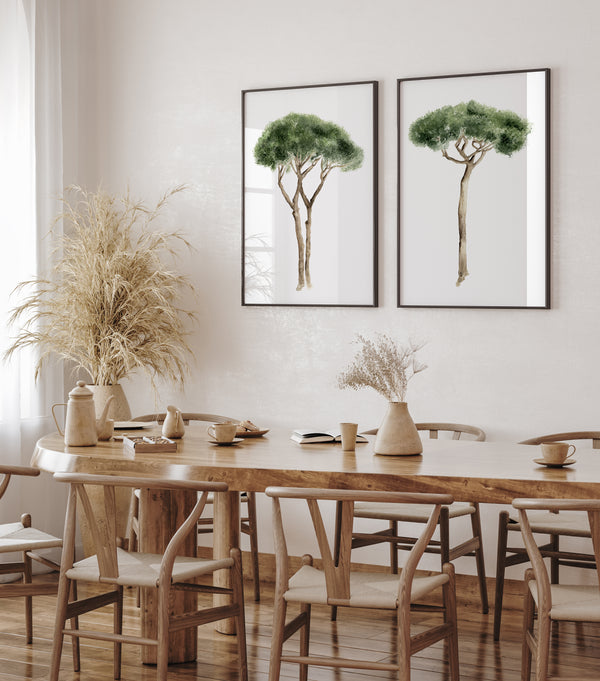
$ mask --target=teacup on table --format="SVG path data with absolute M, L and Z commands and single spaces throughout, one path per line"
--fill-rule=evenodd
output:
M 549 464 L 562 464 L 574 453 L 576 449 L 575 445 L 562 442 L 555 442 L 553 443 L 545 443 L 541 444 L 542 455 L 545 462 Z
M 208 435 L 218 442 L 223 443 L 232 442 L 236 436 L 237 430 L 237 424 L 229 422 L 227 423 L 216 423 L 210 426 L 207 430 Z

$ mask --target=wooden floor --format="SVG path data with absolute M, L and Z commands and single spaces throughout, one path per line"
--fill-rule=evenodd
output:
M 492 614 L 485 616 L 469 606 L 459 609 L 459 635 L 461 679 L 477 681 L 520 681 L 521 616 L 518 611 L 507 611 L 503 618 L 503 635 L 500 643 L 494 643 L 492 636 Z M 55 598 L 45 596 L 34 599 L 34 644 L 29 646 L 25 643 L 22 599 L 0 599 L 0 681 L 46 679 L 50 660 Z M 387 613 L 340 609 L 337 623 L 330 623 L 328 608 L 314 607 L 310 652 L 317 654 L 359 657 L 381 661 L 388 661 L 395 647 L 393 615 Z M 560 652 L 554 644 L 551 673 L 579 678 L 600 679 L 600 626 L 565 624 L 554 630 L 554 643 L 560 642 Z M 199 657 L 198 662 L 170 667 L 169 681 L 222 681 L 237 680 L 235 642 L 232 637 L 217 634 L 210 624 L 199 629 Z M 272 589 L 264 585 L 262 601 L 257 605 L 251 599 L 251 588 L 247 589 L 246 613 L 250 680 L 261 681 L 266 680 L 271 635 Z M 112 679 L 112 644 L 100 642 L 83 642 L 82 647 L 82 672 L 73 674 L 69 643 L 65 644 L 60 681 L 96 681 Z M 412 681 L 445 681 L 449 677 L 442 644 L 438 644 L 414 656 L 412 666 Z M 394 679 L 390 673 L 333 670 L 311 667 L 308 678 L 314 681 L 366 681 L 370 679 Z M 141 665 L 139 647 L 124 646 L 122 681 L 154 681 L 155 668 Z M 125 629 L 137 634 L 138 613 L 133 592 L 129 591 L 126 598 Z M 283 664 L 281 679 L 297 679 L 298 670 L 295 665 Z M 112 615 L 107 608 L 106 613 L 90 615 L 109 629 L 112 625 Z M 417 625 L 432 615 L 418 615 Z

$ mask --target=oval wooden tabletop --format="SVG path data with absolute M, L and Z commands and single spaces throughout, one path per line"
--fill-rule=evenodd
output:
M 373 437 L 367 444 L 357 444 L 355 453 L 342 452 L 340 443 L 300 445 L 290 439 L 291 430 L 271 430 L 265 437 L 244 439 L 241 443 L 227 447 L 217 446 L 210 441 L 205 426 L 191 424 L 178 444 L 178 451 L 170 453 L 134 453 L 125 449 L 121 441 L 102 442 L 93 447 L 66 447 L 61 436 L 54 434 L 43 437 L 37 444 L 30 464 L 50 472 L 64 471 L 157 477 L 168 479 L 202 479 L 225 481 L 232 490 L 263 491 L 268 485 L 280 485 L 350 489 L 422 491 L 450 493 L 458 500 L 508 504 L 514 497 L 600 498 L 600 452 L 580 447 L 575 454 L 576 464 L 562 468 L 548 468 L 537 465 L 532 459 L 540 457 L 540 447 L 501 442 L 483 442 L 422 439 L 425 451 L 419 456 L 388 457 L 373 454 Z M 142 434 L 160 434 L 159 428 L 144 430 Z

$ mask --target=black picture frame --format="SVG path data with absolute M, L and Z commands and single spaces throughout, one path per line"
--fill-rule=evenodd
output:
M 397 79 L 398 160 L 398 307 L 503 308 L 549 309 L 551 292 L 550 213 L 550 68 L 539 68 Z M 457 130 L 464 131 L 467 125 L 471 133 L 457 141 Z M 461 189 L 470 162 L 473 166 L 467 177 L 467 192 Z M 473 171 L 476 159 L 483 160 L 481 167 Z M 528 133 L 522 127 L 523 119 L 531 126 Z
M 252 89 L 242 90 L 242 305 L 350 307 L 376 307 L 378 303 L 378 81 L 357 82 Z M 300 158 L 300 151 L 309 147 L 295 147 L 295 153 L 281 151 L 281 134 L 288 145 L 297 143 L 297 131 L 315 141 L 310 155 Z M 304 172 L 301 191 L 297 193 L 298 177 Z M 310 229 L 310 248 L 307 248 L 307 221 Z M 294 160 L 287 163 L 281 162 L 284 153 Z M 300 238 L 306 251 L 301 253 Z M 261 152 L 256 156 L 257 143 Z

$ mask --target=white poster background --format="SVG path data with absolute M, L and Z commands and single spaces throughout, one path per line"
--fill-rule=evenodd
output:
M 409 306 L 544 307 L 546 271 L 546 205 L 545 186 L 546 164 L 545 71 L 527 72 L 399 81 L 399 190 L 399 304 Z M 458 206 L 460 182 L 465 167 L 442 157 L 442 153 L 412 144 L 408 137 L 409 127 L 414 120 L 442 106 L 466 102 L 472 99 L 486 105 L 513 111 L 530 121 L 532 128 L 524 148 L 508 157 L 491 150 L 473 171 L 469 182 L 466 220 L 468 277 L 457 288 L 458 256 Z M 452 142 L 448 150 L 452 154 Z
M 374 305 L 374 211 L 373 84 L 366 83 L 244 92 L 244 158 L 245 168 L 244 253 L 245 265 L 244 304 L 327 305 Z M 312 286 L 296 292 L 298 253 L 292 213 L 277 184 L 277 173 L 255 163 L 253 149 L 266 124 L 291 112 L 313 114 L 342 126 L 364 153 L 364 162 L 358 170 L 343 172 L 336 168 L 331 172 L 314 204 L 312 219 L 312 252 L 310 262 Z M 310 197 L 318 181 L 319 165 L 306 177 L 305 186 Z M 296 177 L 292 171 L 285 176 L 284 185 L 290 197 L 294 192 Z

